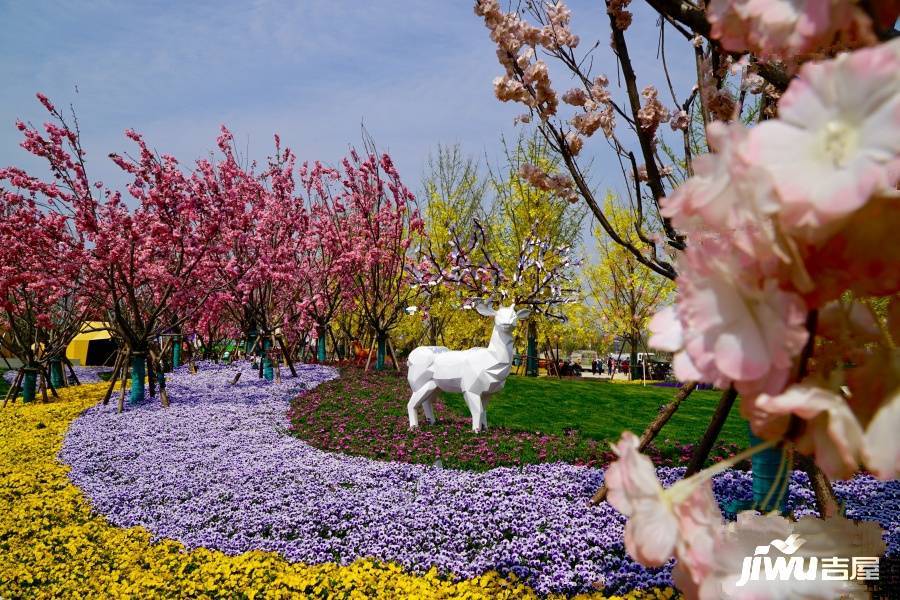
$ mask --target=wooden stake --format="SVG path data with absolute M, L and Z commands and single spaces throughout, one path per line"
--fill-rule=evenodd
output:
M 7 392 L 6 396 L 4 400 L 3 407 L 5 408 L 11 398 L 14 403 L 17 396 L 18 389 L 20 385 L 24 375 L 24 369 L 20 368 L 15 377 L 13 383 Z
M 659 432 L 675 413 L 683 401 L 690 396 L 692 392 L 696 387 L 696 382 L 689 381 L 683 384 L 676 396 L 668 405 L 664 406 L 657 416 L 648 426 L 642 435 L 639 442 L 638 451 L 642 453 L 653 440 Z M 608 491 L 605 483 L 594 495 L 591 499 L 591 504 L 598 504 L 605 500 Z
M 702 469 L 707 458 L 725 423 L 735 401 L 737 394 L 733 386 L 729 386 L 722 394 L 712 418 L 703 436 L 695 447 L 684 477 L 690 477 Z
M 148 350 L 151 361 L 151 363 L 155 365 L 154 374 L 158 373 L 163 375 L 163 382 L 165 376 L 162 370 L 162 365 L 161 361 L 152 350 Z M 170 404 L 167 392 L 164 385 L 160 385 L 159 389 L 161 404 L 164 407 L 169 407 Z
M 550 370 L 549 366 L 552 362 L 553 366 L 553 369 L 557 377 L 560 379 L 562 378 L 559 368 L 558 361 L 558 357 L 554 356 L 551 344 L 549 338 L 545 336 L 545 351 L 548 356 L 548 375 L 550 374 Z
M 284 341 L 282 337 L 277 337 L 277 342 L 282 351 L 283 356 L 283 360 L 288 366 L 293 377 L 298 377 L 298 375 L 291 359 L 290 354 Z
M 390 338 L 388 336 L 387 341 L 388 347 L 391 353 L 394 363 L 395 369 L 400 373 L 400 366 L 398 361 Z
M 372 344 L 370 346 L 366 362 L 365 369 L 366 373 L 369 369 L 369 366 L 371 361 L 372 353 L 374 349 L 377 338 L 377 336 L 373 336 Z
M 333 330 L 330 326 L 327 329 L 329 335 L 330 335 L 332 342 L 332 361 L 337 362 L 340 360 L 338 353 L 338 342 Z
M 75 374 L 73 365 L 67 357 L 63 357 L 62 359 L 67 366 L 68 366 L 72 381 L 74 381 L 74 385 L 80 385 L 80 381 L 78 379 L 76 374 Z
M 126 358 L 123 365 L 123 370 L 127 371 L 125 376 L 120 377 L 121 385 L 121 391 L 118 403 L 118 413 L 122 413 L 124 410 L 124 402 L 126 391 L 126 383 L 128 379 L 127 374 L 128 365 L 127 362 L 127 358 Z M 123 354 L 127 357 L 127 352 Z
M 42 367 L 42 375 L 44 378 L 46 385 L 50 390 L 54 398 L 58 398 L 59 395 L 56 389 L 53 385 L 49 375 L 49 370 Z
M 107 405 L 109 401 L 116 382 L 121 375 L 121 372 L 123 364 L 123 357 L 122 353 L 118 352 L 116 354 L 116 358 L 109 384 L 103 398 L 102 403 L 103 405 Z
M 284 356 L 281 357 L 281 360 L 273 361 L 270 355 L 269 359 L 272 364 L 274 370 L 274 374 L 275 382 L 281 384 L 281 376 L 280 372 L 281 368 L 281 363 L 284 359 Z M 272 345 L 269 354 L 274 353 L 276 346 L 277 342 L 274 335 L 272 337 Z
M 49 403 L 49 399 L 47 393 L 47 382 L 45 378 L 43 369 L 38 369 L 39 381 L 39 387 L 41 394 L 43 403 Z
M 807 474 L 813 491 L 817 509 L 823 518 L 829 518 L 840 512 L 840 507 L 829 480 L 822 470 L 818 467 L 813 459 L 804 455 L 798 453 L 796 456 L 801 467 Z

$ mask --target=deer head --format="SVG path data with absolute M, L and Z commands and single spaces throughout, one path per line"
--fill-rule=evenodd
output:
M 477 312 L 482 315 L 488 317 L 494 317 L 496 328 L 504 332 L 511 332 L 519 320 L 528 318 L 531 313 L 531 309 L 521 309 L 517 312 L 513 305 L 495 310 L 487 304 L 479 303 L 476 307 Z

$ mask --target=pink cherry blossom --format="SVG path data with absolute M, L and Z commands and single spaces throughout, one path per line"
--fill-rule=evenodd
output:
M 638 112 L 638 120 L 640 127 L 651 135 L 654 135 L 660 124 L 669 120 L 670 114 L 667 108 L 658 100 L 658 90 L 652 86 L 648 86 L 640 93 L 644 99 L 644 104 Z
M 825 48 L 837 39 L 846 43 L 873 42 L 870 19 L 853 3 L 840 0 L 710 0 L 707 9 L 707 17 L 711 25 L 711 36 L 719 41 L 726 50 L 737 52 L 751 51 L 763 57 L 776 57 L 791 58 L 797 55 Z
M 897 478 L 900 473 L 900 425 L 900 389 L 896 389 L 876 413 L 874 417 L 868 425 L 864 437 L 864 461 L 869 470 L 879 479 L 888 480 Z
M 711 122 L 707 129 L 709 144 L 714 152 L 697 157 L 694 162 L 694 174 L 662 202 L 662 215 L 672 219 L 674 225 L 685 232 L 714 230 L 733 236 L 733 242 L 748 255 L 762 252 L 771 254 L 775 239 L 771 217 L 779 211 L 781 204 L 773 193 L 771 178 L 765 169 L 747 160 L 745 155 L 749 130 L 738 122 L 733 123 Z
M 743 398 L 741 406 L 742 414 L 751 421 L 751 425 L 757 434 L 768 439 L 777 439 L 785 434 L 788 423 L 786 416 L 795 415 L 806 423 L 795 443 L 801 452 L 815 455 L 816 462 L 830 478 L 847 479 L 856 472 L 861 461 L 863 448 L 863 430 L 846 401 L 839 394 L 810 383 L 792 385 L 781 394 L 775 395 L 762 394 L 754 398 Z
M 619 458 L 606 471 L 605 480 L 609 490 L 608 499 L 610 504 L 629 518 L 625 528 L 625 546 L 630 555 L 646 566 L 658 566 L 664 564 L 677 551 L 679 558 L 690 562 L 699 574 L 711 561 L 710 555 L 716 533 L 721 524 L 722 517 L 712 493 L 711 483 L 706 476 L 678 482 L 667 490 L 662 488 L 651 460 L 638 451 L 639 441 L 635 434 L 626 431 L 612 448 Z
M 608 500 L 612 506 L 629 518 L 625 528 L 625 546 L 630 555 L 646 566 L 660 566 L 672 557 L 678 537 L 678 524 L 675 512 L 663 501 L 663 489 L 657 478 L 656 472 L 651 460 L 638 451 L 639 439 L 630 432 L 624 432 L 619 442 L 611 447 L 619 459 L 608 467 L 604 479 L 609 490 Z
M 800 352 L 807 338 L 805 327 L 806 309 L 802 299 L 794 293 L 780 288 L 778 280 L 759 271 L 754 260 L 729 252 L 728 242 L 721 237 L 703 240 L 697 239 L 679 259 L 679 288 L 674 311 L 665 311 L 651 322 L 651 344 L 675 352 L 673 364 L 676 377 L 683 380 L 698 380 L 725 386 L 733 382 L 741 393 L 754 393 L 764 390 L 779 392 L 787 381 L 793 358 Z
M 793 230 L 806 229 L 810 236 L 820 237 L 829 225 L 863 206 L 876 190 L 893 188 L 900 178 L 900 41 L 841 55 L 828 62 L 806 63 L 779 102 L 779 118 L 763 122 L 751 131 L 746 154 L 748 160 L 764 167 L 770 174 L 784 207 L 780 217 L 783 224 Z

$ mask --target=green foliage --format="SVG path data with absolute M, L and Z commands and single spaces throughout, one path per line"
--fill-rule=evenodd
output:
M 532 186 L 518 173 L 524 164 L 536 165 L 548 172 L 556 172 L 558 164 L 543 139 L 519 137 L 514 147 L 505 146 L 505 164 L 485 177 L 480 174 L 478 164 L 474 159 L 463 157 L 458 147 L 439 147 L 436 158 L 429 160 L 427 173 L 423 182 L 425 204 L 423 211 L 426 233 L 420 241 L 421 248 L 436 258 L 441 269 L 448 265 L 447 256 L 453 235 L 464 241 L 471 237 L 476 219 L 484 225 L 486 240 L 485 249 L 506 274 L 514 274 L 526 239 L 537 237 L 556 246 L 578 247 L 582 223 L 586 213 L 583 206 L 570 204 L 552 193 Z M 398 334 L 405 350 L 421 343 L 439 344 L 455 348 L 485 345 L 493 323 L 470 310 L 461 310 L 466 293 L 448 286 L 434 286 L 421 299 L 430 312 L 426 320 L 420 315 L 405 319 Z M 507 281 L 497 290 L 512 298 L 522 295 L 535 286 L 537 274 L 532 270 L 518 282 Z M 538 328 L 555 338 L 559 322 L 536 315 Z M 524 333 L 520 330 L 518 348 L 524 345 Z M 547 263 L 548 270 L 556 265 Z
M 646 327 L 650 319 L 660 307 L 670 300 L 675 288 L 674 282 L 655 273 L 640 263 L 634 255 L 608 237 L 603 231 L 599 230 L 596 235 L 599 257 L 598 262 L 587 267 L 584 274 L 591 301 L 598 307 L 602 329 L 606 334 L 623 338 L 635 353 L 644 341 Z M 619 204 L 610 191 L 605 198 L 604 213 L 618 231 L 630 232 L 630 241 L 638 245 L 643 243 L 629 224 L 632 217 L 630 209 Z
M 587 209 L 581 204 L 572 204 L 550 191 L 542 190 L 531 185 L 520 173 L 522 167 L 531 164 L 549 174 L 558 171 L 559 161 L 543 139 L 535 135 L 529 138 L 520 137 L 512 149 L 504 142 L 506 163 L 502 172 L 492 172 L 491 185 L 494 195 L 488 219 L 488 243 L 491 254 L 507 274 L 515 272 L 518 261 L 527 238 L 538 238 L 555 247 L 566 246 L 576 248 L 580 246 L 582 225 Z M 535 279 L 544 275 L 535 271 L 529 271 L 521 281 L 508 283 L 505 287 L 510 297 L 521 296 L 524 290 L 531 290 L 535 285 Z M 545 269 L 550 270 L 558 265 L 552 261 L 545 264 Z

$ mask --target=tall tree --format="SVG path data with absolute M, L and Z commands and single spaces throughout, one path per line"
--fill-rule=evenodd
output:
M 423 182 L 423 216 L 425 231 L 417 240 L 421 255 L 434 257 L 440 270 L 450 267 L 447 249 L 451 247 L 454 238 L 469 239 L 474 235 L 477 220 L 486 220 L 484 204 L 489 180 L 481 174 L 478 162 L 472 157 L 465 157 L 460 147 L 438 146 L 436 155 L 429 157 Z M 464 300 L 456 290 L 437 285 L 421 287 L 423 294 L 419 301 L 423 309 L 421 314 L 429 343 L 433 345 L 450 345 L 454 347 L 474 343 L 488 333 L 484 322 L 470 311 L 461 310 Z
M 158 348 L 153 347 L 160 336 L 199 309 L 210 292 L 210 258 L 220 240 L 217 207 L 210 204 L 199 190 L 202 178 L 184 173 L 175 157 L 153 153 L 139 134 L 129 130 L 125 134 L 138 145 L 138 158 L 131 159 L 113 153 L 109 158 L 133 178 L 127 189 L 138 206 L 130 209 L 120 194 L 88 179 L 77 123 L 71 127 L 46 97 L 38 96 L 54 120 L 44 126 L 44 134 L 32 126 L 20 122 L 19 127 L 25 137 L 23 148 L 47 162 L 56 183 L 46 183 L 20 172 L 19 179 L 35 193 L 42 193 L 56 211 L 71 216 L 74 227 L 84 241 L 84 264 L 86 285 L 103 310 L 106 321 L 129 354 L 132 374 L 131 398 L 135 402 L 143 401 L 145 368 L 148 361 L 157 364 L 157 372 L 162 372 Z M 180 315 L 174 324 L 169 315 Z
M 403 183 L 397 170 L 388 154 L 378 154 L 371 140 L 366 140 L 366 154 L 363 158 L 354 150 L 343 161 L 340 201 L 348 211 L 348 232 L 342 241 L 345 250 L 353 257 L 357 305 L 377 342 L 376 369 L 384 369 L 390 334 L 418 292 L 411 285 L 410 275 L 414 260 L 409 251 L 415 235 L 422 231 L 423 223 L 419 215 L 414 196 Z
M 585 278 L 591 299 L 599 309 L 606 327 L 611 330 L 628 345 L 630 352 L 631 378 L 635 379 L 638 372 L 637 353 L 646 341 L 645 335 L 649 321 L 662 305 L 671 300 L 675 287 L 672 281 L 656 273 L 641 263 L 626 249 L 612 240 L 602 229 L 594 233 L 598 248 L 598 262 L 585 268 Z M 611 223 L 625 231 L 632 211 L 621 205 L 612 192 L 608 192 L 603 208 Z M 630 233 L 636 238 L 636 233 Z
M 561 261 L 572 260 L 581 241 L 581 230 L 585 214 L 584 208 L 572 202 L 575 198 L 567 187 L 561 183 L 564 177 L 557 173 L 560 161 L 552 155 L 550 146 L 540 136 L 519 136 L 513 148 L 504 141 L 505 164 L 491 173 L 491 187 L 495 195 L 488 222 L 488 244 L 499 265 L 505 272 L 514 273 L 530 250 L 541 252 L 538 269 L 523 271 L 521 277 L 515 277 L 507 283 L 513 296 L 528 297 L 528 291 L 540 286 L 545 274 L 560 266 Z M 537 376 L 539 330 L 564 315 L 552 311 L 536 309 L 527 326 L 527 338 L 528 374 Z M 530 245 L 529 240 L 538 240 L 548 248 Z
M 45 395 L 48 387 L 54 390 L 65 383 L 62 367 L 66 346 L 82 327 L 82 322 L 92 307 L 85 292 L 83 243 L 69 231 L 65 216 L 37 205 L 41 195 L 34 182 L 15 170 L 5 169 L 0 172 L 0 180 L 18 186 L 13 190 L 0 189 L 0 329 L 8 334 L 0 337 L 0 347 L 19 359 L 23 366 L 16 378 L 11 395 L 21 388 L 25 402 L 34 401 L 38 380 Z

